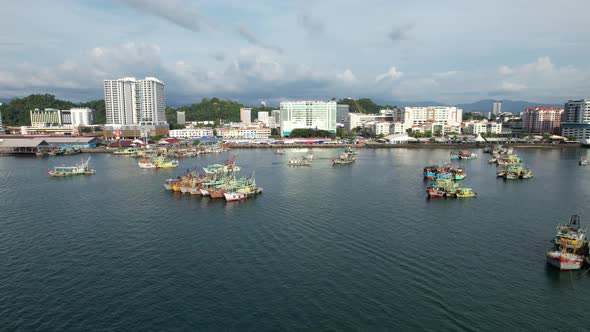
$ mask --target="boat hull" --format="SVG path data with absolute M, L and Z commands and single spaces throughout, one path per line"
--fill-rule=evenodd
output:
M 227 193 L 227 191 L 223 190 L 218 191 L 212 190 L 208 190 L 209 196 L 212 198 L 223 198 L 225 193 Z
M 563 271 L 566 270 L 576 270 L 581 268 L 584 260 L 583 256 L 578 255 L 564 254 L 557 252 L 548 252 L 547 255 L 547 262 L 548 264 L 557 268 Z
M 226 201 L 230 202 L 231 201 L 239 201 L 247 199 L 249 197 L 245 194 L 241 193 L 224 193 L 223 195 L 226 200 Z

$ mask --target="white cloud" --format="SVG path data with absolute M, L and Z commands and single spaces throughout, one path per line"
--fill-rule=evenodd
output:
M 405 74 L 402 72 L 397 70 L 396 66 L 392 66 L 386 73 L 378 75 L 376 78 L 376 82 L 379 82 L 385 80 L 389 80 L 394 81 L 399 79 Z
M 337 79 L 342 82 L 348 83 L 353 82 L 357 79 L 356 78 L 352 71 L 350 69 L 346 69 L 344 72 L 340 73 L 337 75 Z
M 521 91 L 527 89 L 527 85 L 526 84 L 510 82 L 506 81 L 503 81 L 502 80 L 500 89 L 509 92 L 516 92 Z

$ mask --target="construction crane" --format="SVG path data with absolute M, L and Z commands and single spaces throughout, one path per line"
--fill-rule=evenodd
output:
M 356 107 L 358 111 L 358 113 L 362 113 L 361 109 L 358 103 L 354 97 L 351 97 L 351 98 L 355 104 Z

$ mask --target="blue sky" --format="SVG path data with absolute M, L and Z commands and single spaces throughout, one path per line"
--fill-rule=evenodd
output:
M 102 98 L 102 80 L 131 76 L 155 76 L 165 81 L 167 98 L 173 103 L 184 103 L 215 96 L 236 99 L 250 104 L 264 99 L 273 104 L 283 99 L 315 98 L 370 97 L 382 102 L 431 100 L 451 104 L 487 99 L 516 99 L 540 102 L 559 103 L 572 98 L 590 97 L 590 64 L 587 56 L 590 52 L 590 0 L 547 1 L 515 0 L 508 1 L 434 0 L 396 1 L 375 0 L 259 1 L 222 0 L 212 1 L 180 0 L 58 0 L 52 1 L 22 0 L 3 3 L 0 24 L 0 97 L 24 96 L 30 93 L 53 93 L 59 97 L 79 101 Z

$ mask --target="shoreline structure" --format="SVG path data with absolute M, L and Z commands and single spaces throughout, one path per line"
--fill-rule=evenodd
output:
M 423 149 L 446 149 L 450 148 L 457 149 L 465 149 L 482 148 L 490 144 L 437 144 L 421 143 L 399 144 L 382 144 L 371 143 L 367 144 L 287 144 L 235 144 L 226 146 L 233 149 L 284 149 L 299 148 L 340 149 L 348 147 L 353 147 L 359 149 L 393 149 L 400 148 Z M 504 144 L 502 145 L 517 148 L 557 149 L 566 148 L 581 148 L 581 144 Z M 82 153 L 113 153 L 118 149 L 95 148 L 96 149 L 82 149 Z

